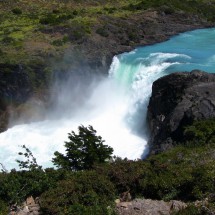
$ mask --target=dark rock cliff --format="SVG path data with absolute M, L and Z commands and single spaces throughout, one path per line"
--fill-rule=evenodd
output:
M 13 104 L 19 104 L 25 102 L 28 97 L 30 96 L 30 92 L 32 91 L 31 83 L 30 83 L 28 75 L 26 74 L 21 66 L 17 65 L 1 64 L 0 67 L 0 131 L 2 131 L 5 129 L 8 122 L 8 118 L 10 106 Z
M 7 127 L 9 120 L 11 111 L 13 111 L 15 107 L 19 106 L 19 105 L 24 103 L 33 95 L 35 95 L 35 88 L 41 84 L 40 82 L 47 82 L 44 71 L 42 66 L 32 65 L 31 70 L 37 71 L 30 73 L 29 70 L 21 65 L 7 64 L 0 64 L 0 132 L 4 131 Z
M 211 74 L 201 71 L 195 70 L 190 73 L 188 72 L 174 73 L 161 78 L 153 83 L 152 94 L 148 107 L 147 119 L 151 135 L 149 142 L 151 150 L 151 154 L 155 154 L 159 152 L 164 151 L 172 147 L 175 141 L 179 141 L 183 140 L 183 128 L 191 123 L 195 120 L 207 119 L 215 117 L 215 74 Z

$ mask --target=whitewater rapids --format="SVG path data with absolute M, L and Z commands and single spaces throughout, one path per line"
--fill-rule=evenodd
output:
M 99 135 L 106 141 L 104 143 L 114 148 L 114 155 L 124 158 L 133 159 L 143 158 L 147 153 L 147 136 L 146 115 L 148 102 L 151 91 L 152 83 L 160 77 L 175 71 L 190 71 L 197 68 L 212 72 L 215 67 L 215 59 L 214 55 L 215 45 L 210 43 L 209 39 L 215 37 L 215 29 L 206 29 L 185 33 L 173 38 L 166 42 L 137 49 L 131 52 L 114 57 L 109 73 L 109 77 L 99 81 L 94 84 L 87 98 L 81 99 L 81 89 L 71 91 L 68 87 L 71 84 L 66 84 L 66 89 L 62 84 L 54 109 L 47 114 L 46 120 L 13 126 L 3 133 L 0 134 L 0 162 L 4 164 L 7 169 L 17 168 L 16 159 L 20 159 L 18 152 L 22 150 L 19 146 L 26 145 L 33 153 L 39 164 L 45 167 L 49 167 L 53 166 L 51 161 L 55 151 L 64 152 L 64 141 L 67 141 L 68 133 L 73 130 L 77 132 L 77 126 L 82 125 L 86 126 L 92 125 Z M 56 114 L 59 109 L 61 111 L 61 115 Z M 206 45 L 207 37 L 210 44 Z M 66 97 L 71 93 L 68 98 Z

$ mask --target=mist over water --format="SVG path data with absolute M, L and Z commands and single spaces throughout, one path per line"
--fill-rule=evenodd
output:
M 154 45 L 136 49 L 134 51 L 114 57 L 109 73 L 109 77 L 92 79 L 85 78 L 72 74 L 63 81 L 56 80 L 51 90 L 52 108 L 45 113 L 44 121 L 36 122 L 25 124 L 17 125 L 0 134 L 0 162 L 4 163 L 7 169 L 17 167 L 15 159 L 19 158 L 17 153 L 22 150 L 19 146 L 24 144 L 31 149 L 39 164 L 48 167 L 52 166 L 51 160 L 55 151 L 64 152 L 64 143 L 67 139 L 67 134 L 73 130 L 76 131 L 78 126 L 82 124 L 85 126 L 91 125 L 97 130 L 97 134 L 102 136 L 106 144 L 113 147 L 115 155 L 132 159 L 142 158 L 147 152 L 147 127 L 145 123 L 147 107 L 153 81 L 164 75 L 177 71 L 190 71 L 194 69 L 200 69 L 210 72 L 215 72 L 215 43 L 213 42 L 215 37 L 215 29 L 205 29 L 185 33 L 175 37 L 166 42 Z

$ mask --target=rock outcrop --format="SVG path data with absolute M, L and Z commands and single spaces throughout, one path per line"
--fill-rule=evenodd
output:
M 32 87 L 31 84 L 29 80 L 29 75 L 25 72 L 21 66 L 17 65 L 4 64 L 0 64 L 0 132 L 5 130 L 8 123 L 9 114 L 10 110 L 9 110 L 12 105 L 17 104 L 15 105 L 20 104 L 26 101 L 29 97 L 32 91 Z
M 183 140 L 183 128 L 191 123 L 195 120 L 209 119 L 215 117 L 215 74 L 211 74 L 201 71 L 195 70 L 191 72 L 179 72 L 168 75 L 159 79 L 153 83 L 152 94 L 148 107 L 147 119 L 151 135 L 149 142 L 149 145 L 151 149 L 151 154 L 155 154 L 159 152 L 164 151 L 172 147 L 174 141 L 179 141 Z
M 44 65 L 32 65 L 31 74 L 28 69 L 20 64 L 21 65 L 13 64 L 0 64 L 0 133 L 6 130 L 8 126 L 9 122 L 9 118 L 13 116 L 13 114 L 18 116 L 22 111 L 20 106 L 27 102 L 32 96 L 41 98 L 39 90 L 35 92 L 37 88 L 40 88 L 41 92 L 45 93 L 45 90 L 42 88 L 47 88 L 46 84 L 48 81 L 44 72 Z M 29 107 L 29 104 L 26 105 Z
M 165 202 L 161 200 L 162 201 L 147 199 L 136 199 L 130 202 L 121 202 L 116 205 L 116 208 L 117 214 L 122 215 L 137 215 L 135 214 L 144 215 L 161 215 L 159 214 L 165 215 L 169 215 L 173 213 L 173 212 L 177 212 L 186 208 L 187 206 L 186 204 L 180 201 L 171 200 L 170 202 Z
M 39 199 L 38 198 L 34 199 L 31 195 L 31 197 L 28 197 L 21 207 L 15 205 L 11 207 L 11 211 L 10 211 L 9 215 L 37 215 L 41 214 L 40 211 Z

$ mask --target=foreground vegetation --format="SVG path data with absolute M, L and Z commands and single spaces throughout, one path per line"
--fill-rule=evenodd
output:
M 151 156 L 144 161 L 140 160 L 135 161 L 118 158 L 114 158 L 108 162 L 95 162 L 92 167 L 81 171 L 75 171 L 64 168 L 54 169 L 50 168 L 44 170 L 33 161 L 33 163 L 27 161 L 28 166 L 23 163 L 29 170 L 25 170 L 19 171 L 13 170 L 9 173 L 3 172 L 0 175 L 0 182 L 1 186 L 0 195 L 0 214 L 7 214 L 8 204 L 14 202 L 22 202 L 27 196 L 32 195 L 35 197 L 40 196 L 41 206 L 44 214 L 114 214 L 113 208 L 115 199 L 119 198 L 120 194 L 126 191 L 130 191 L 132 198 L 141 198 L 162 199 L 166 201 L 173 199 L 187 202 L 191 202 L 208 198 L 209 204 L 207 207 L 213 209 L 215 205 L 215 198 L 214 194 L 215 186 L 215 119 L 195 123 L 187 128 L 184 133 L 186 141 L 177 145 L 171 150 L 157 155 Z M 183 212 L 179 214 L 205 214 L 198 208 L 191 206 Z M 31 157 L 29 151 L 25 154 L 28 158 Z

